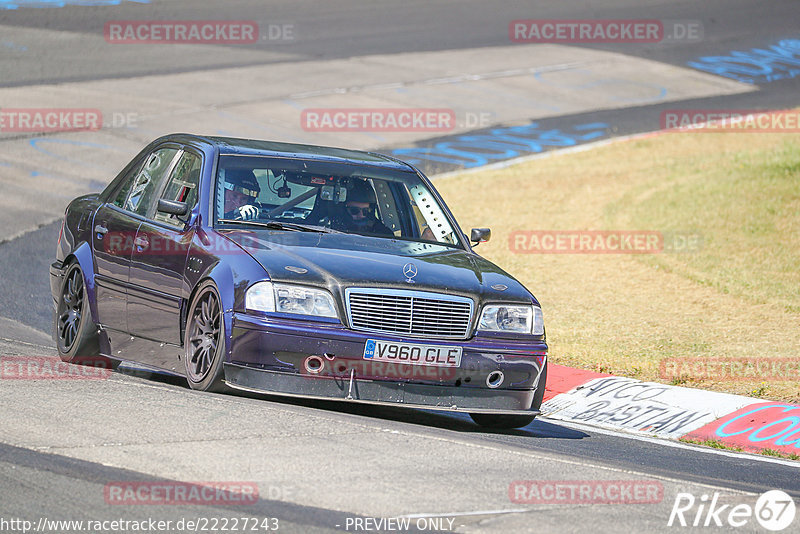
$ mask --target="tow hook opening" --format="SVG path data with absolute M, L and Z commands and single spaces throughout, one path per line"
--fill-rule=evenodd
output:
M 504 377 L 503 372 L 499 371 L 494 371 L 488 374 L 486 379 L 486 383 L 488 387 L 493 389 L 499 387 L 503 383 Z
M 318 356 L 310 356 L 305 360 L 304 365 L 306 371 L 312 374 L 317 374 L 322 371 L 324 365 L 324 361 Z

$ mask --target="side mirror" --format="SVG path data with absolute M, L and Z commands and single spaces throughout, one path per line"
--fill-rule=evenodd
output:
M 491 230 L 488 228 L 473 228 L 471 230 L 470 241 L 476 244 L 488 241 L 491 237 Z
M 164 199 L 158 199 L 157 211 L 171 215 L 182 217 L 188 214 L 189 210 L 188 203 Z

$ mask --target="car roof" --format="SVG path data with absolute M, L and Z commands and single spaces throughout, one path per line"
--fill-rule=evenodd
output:
M 190 142 L 213 145 L 218 148 L 220 155 L 247 155 L 280 157 L 343 162 L 409 171 L 413 170 L 411 166 L 403 162 L 385 155 L 369 152 L 331 147 L 248 139 L 213 136 L 203 136 L 192 134 L 173 134 L 160 138 L 159 142 L 167 141 Z

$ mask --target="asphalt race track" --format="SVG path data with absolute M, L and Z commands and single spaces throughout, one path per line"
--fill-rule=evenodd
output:
M 142 146 L 159 135 L 178 130 L 335 145 L 389 152 L 420 165 L 429 174 L 482 165 L 619 136 L 660 129 L 659 115 L 670 108 L 782 109 L 800 105 L 800 5 L 791 0 L 621 1 L 584 2 L 426 1 L 212 1 L 206 0 L 0 1 L 0 108 L 91 108 L 103 111 L 103 129 L 41 134 L 0 129 L 0 351 L 2 357 L 54 356 L 48 273 L 65 204 L 79 194 L 101 189 Z M 484 431 L 465 416 L 273 398 L 195 393 L 178 379 L 125 365 L 103 380 L 0 380 L 0 532 L 22 531 L 22 519 L 44 532 L 76 532 L 82 529 L 47 523 L 52 520 L 172 521 L 169 532 L 197 531 L 212 518 L 258 519 L 259 529 L 287 532 L 425 531 L 500 532 L 665 531 L 678 493 L 753 506 L 760 493 L 778 488 L 800 499 L 800 473 L 796 462 L 715 450 L 604 431 L 540 418 L 521 431 Z M 702 24 L 701 38 L 648 44 L 524 44 L 509 40 L 509 22 L 518 19 L 652 19 Z M 107 21 L 152 20 L 255 20 L 267 31 L 256 44 L 110 45 L 102 35 Z M 405 107 L 453 109 L 457 125 L 447 132 L 324 132 L 302 127 L 300 109 Z M 654 502 L 639 504 L 529 504 L 514 498 L 514 481 L 655 481 L 664 491 Z M 125 482 L 174 484 L 178 481 L 257 484 L 259 497 L 255 502 L 141 506 L 110 503 L 108 485 Z M 491 152 L 481 146 L 513 134 L 520 149 Z M 750 58 L 749 69 L 734 69 L 722 59 L 737 51 Z M 772 47 L 783 50 L 784 62 L 753 51 Z M 763 532 L 755 519 L 736 531 Z M 83 528 L 95 532 L 126 531 L 118 526 Z M 380 518 L 406 518 L 407 530 Z

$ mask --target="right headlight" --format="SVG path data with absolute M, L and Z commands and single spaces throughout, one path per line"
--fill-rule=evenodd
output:
M 498 332 L 540 335 L 544 335 L 543 315 L 540 307 L 529 305 L 491 304 L 484 306 L 478 325 L 478 330 Z
M 275 312 L 320 317 L 338 318 L 335 303 L 331 294 L 325 290 L 290 284 L 275 283 L 264 281 L 255 284 L 248 289 L 245 300 L 246 309 L 263 312 Z

